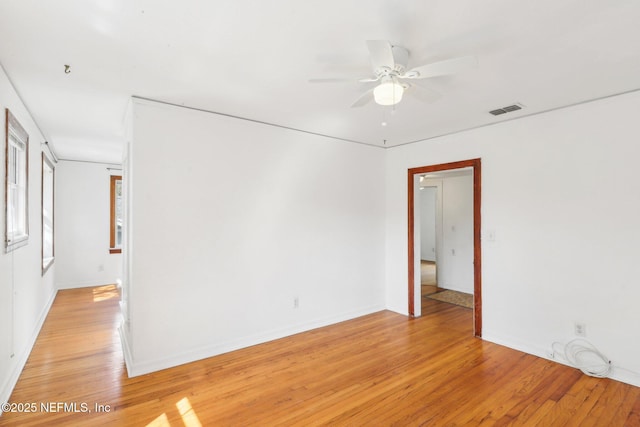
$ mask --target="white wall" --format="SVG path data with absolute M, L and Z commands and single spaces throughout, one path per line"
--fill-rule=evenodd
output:
M 130 179 L 128 194 L 132 216 L 128 222 L 130 277 L 126 282 L 130 322 L 121 331 L 130 375 L 140 374 L 380 310 L 384 307 L 384 150 L 189 109 L 136 100 L 133 106 L 133 137 L 125 179 Z M 300 307 L 293 308 L 296 296 Z
M 59 289 L 113 284 L 121 278 L 122 262 L 121 254 L 109 254 L 110 206 L 110 175 L 120 175 L 122 171 L 111 171 L 106 168 L 120 168 L 120 165 L 112 165 L 60 160 L 56 170 L 56 259 L 57 265 L 56 284 Z
M 640 181 L 637 176 L 637 160 L 640 156 L 640 122 L 636 119 L 640 107 L 640 91 L 530 117 L 387 150 L 386 214 L 387 218 L 386 260 L 387 305 L 391 310 L 407 313 L 406 269 L 407 263 L 406 174 L 408 168 L 474 158 L 482 158 L 482 230 L 485 236 L 490 230 L 496 239 L 482 244 L 483 338 L 544 357 L 554 341 L 566 342 L 573 338 L 574 322 L 579 321 L 587 325 L 587 338 L 611 359 L 616 367 L 614 377 L 640 386 L 640 343 L 635 339 L 640 321 L 638 278 L 640 274 L 640 226 Z
M 3 69 L 0 66 L 0 127 L 1 131 L 0 144 L 0 202 L 3 206 L 0 210 L 0 232 L 3 237 L 0 252 L 0 402 L 7 402 L 24 365 L 46 315 L 55 295 L 54 279 L 57 266 L 57 259 L 43 277 L 41 273 L 41 156 L 44 139 L 10 83 Z M 5 108 L 9 108 L 29 135 L 29 175 L 28 198 L 29 220 L 29 243 L 7 254 L 4 249 L 5 199 Z
M 473 294 L 474 275 L 473 266 L 473 176 L 471 174 L 464 176 L 448 177 L 442 180 L 442 191 L 443 199 L 442 204 L 443 232 L 442 253 L 440 265 L 438 265 L 438 286 L 447 289 Z
M 436 204 L 438 187 L 425 187 L 420 190 L 420 219 L 419 223 L 420 229 L 420 259 L 427 261 L 436 261 Z

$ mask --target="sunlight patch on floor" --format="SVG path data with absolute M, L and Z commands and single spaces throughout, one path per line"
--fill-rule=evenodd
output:
M 175 404 L 175 405 L 182 420 L 183 427 L 203 427 L 192 407 L 188 398 L 184 397 Z M 171 427 L 171 424 L 166 413 L 163 413 L 145 427 Z
M 167 415 L 164 413 L 163 414 L 159 416 L 150 423 L 145 426 L 147 427 L 169 427 L 171 426 L 168 419 Z
M 119 290 L 115 284 L 111 285 L 100 286 L 93 288 L 93 301 L 98 302 L 106 300 L 113 298 L 119 298 L 120 296 Z
M 189 399 L 186 397 L 176 403 L 176 405 L 184 423 L 185 427 L 203 427 L 199 420 L 197 416 L 190 403 Z

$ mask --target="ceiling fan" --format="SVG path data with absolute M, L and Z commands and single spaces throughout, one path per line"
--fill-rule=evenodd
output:
M 394 105 L 400 102 L 405 92 L 424 102 L 431 102 L 440 97 L 440 94 L 436 91 L 414 83 L 404 82 L 404 80 L 417 80 L 457 73 L 477 66 L 477 60 L 475 56 L 464 56 L 427 64 L 406 70 L 409 54 L 407 48 L 396 46 L 385 40 L 371 40 L 366 42 L 370 55 L 374 73 L 373 77 L 358 79 L 354 81 L 362 83 L 379 82 L 379 84 L 363 93 L 350 107 L 361 107 L 373 100 L 380 105 Z M 341 78 L 329 78 L 325 79 L 310 79 L 310 83 L 348 82 L 355 80 Z

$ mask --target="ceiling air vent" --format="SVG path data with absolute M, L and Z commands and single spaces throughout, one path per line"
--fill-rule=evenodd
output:
M 520 105 L 516 104 L 508 106 L 505 107 L 490 111 L 490 114 L 496 116 L 510 112 L 511 112 L 523 109 L 522 108 L 521 103 Z

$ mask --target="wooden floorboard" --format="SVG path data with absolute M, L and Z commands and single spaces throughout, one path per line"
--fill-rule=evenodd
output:
M 574 369 L 472 337 L 472 310 L 436 301 L 426 301 L 423 318 L 412 319 L 386 311 L 139 377 L 127 378 L 117 330 L 119 319 L 118 295 L 114 287 L 60 290 L 10 400 L 14 404 L 35 403 L 35 413 L 9 412 L 0 417 L 1 426 L 82 425 L 147 426 L 266 426 L 277 425 L 386 426 L 453 425 L 492 426 L 640 426 L 640 388 L 609 380 L 589 377 Z M 96 405 L 103 405 L 104 411 L 96 411 Z

